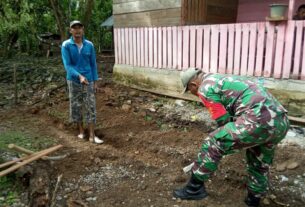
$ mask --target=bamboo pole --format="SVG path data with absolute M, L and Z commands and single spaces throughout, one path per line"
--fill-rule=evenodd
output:
M 18 152 L 23 153 L 27 155 L 31 155 L 35 153 L 35 152 L 32 151 L 16 145 L 14 144 L 9 144 L 8 147 L 9 149 L 14 150 Z M 63 154 L 65 155 L 55 156 L 51 157 L 47 156 L 42 157 L 41 159 L 46 160 L 52 160 L 52 161 L 56 160 L 60 160 L 68 156 L 68 154 Z
M 17 69 L 15 64 L 14 66 L 13 80 L 14 82 L 14 104 L 17 105 L 18 101 L 18 90 L 17 86 L 18 88 L 17 83 Z
M 20 163 L 16 163 L 18 164 L 14 165 L 7 169 L 0 172 L 0 177 L 4 176 L 12 172 L 29 163 L 39 159 L 44 156 L 53 152 L 63 147 L 63 145 L 59 145 L 52 147 L 38 152 L 33 154 L 28 157 L 24 157 L 26 158 Z

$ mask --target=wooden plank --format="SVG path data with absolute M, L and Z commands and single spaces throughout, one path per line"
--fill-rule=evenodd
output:
M 235 38 L 234 40 L 235 32 L 235 25 L 233 24 L 229 24 L 228 27 L 228 52 L 227 69 L 227 74 L 233 74 L 234 58 L 234 52 Z
M 219 39 L 219 25 L 212 25 L 211 28 L 211 61 L 210 72 L 215 73 L 217 73 L 218 69 L 218 60 L 219 54 L 218 56 Z
M 134 53 L 133 44 L 132 28 L 130 28 L 128 29 L 129 37 L 129 49 L 130 47 L 129 52 L 130 50 L 129 55 L 129 64 L 133 66 L 134 65 L 133 60 Z
M 144 29 L 144 67 L 149 67 L 148 61 L 149 59 L 149 51 L 148 36 L 148 29 L 146 26 Z
M 273 66 L 274 62 L 275 46 L 275 27 L 273 24 L 269 23 L 267 23 L 266 27 L 267 31 L 266 44 L 266 51 L 265 60 L 265 64 L 263 72 L 263 75 L 267 74 L 265 75 L 268 77 L 269 77 L 271 73 Z
M 114 29 L 114 48 L 115 60 L 115 64 L 116 64 L 120 63 L 118 61 L 118 39 L 117 35 L 118 35 L 117 29 Z
M 210 72 L 210 44 L 211 30 L 210 26 L 204 26 L 204 34 L 203 51 L 204 51 L 203 54 L 203 72 L 207 72 L 206 73 Z
M 129 40 L 129 35 L 128 28 L 126 28 L 124 29 L 125 37 L 125 47 L 126 57 L 125 61 L 126 59 L 126 64 L 129 65 L 130 63 L 129 55 L 130 51 Z
M 152 11 L 145 12 L 133 13 L 114 15 L 114 27 L 143 27 L 148 26 L 146 27 L 157 26 L 163 26 L 176 25 L 176 26 L 180 25 L 181 13 L 181 8 L 175 8 L 173 9 L 168 9 Z
M 162 68 L 162 53 L 163 49 L 162 44 L 162 27 L 158 27 L 158 68 Z
M 254 76 L 262 76 L 263 66 L 263 62 L 265 45 L 265 40 L 266 34 L 265 36 L 266 30 L 266 24 L 263 22 L 261 22 L 257 24 L 258 33 L 257 36 L 257 47 L 256 60 L 255 67 Z
M 238 75 L 240 74 L 241 54 L 241 32 L 242 34 L 241 24 L 236 24 L 235 27 L 235 40 L 234 57 L 234 65 L 233 74 Z
M 184 26 L 183 29 L 183 50 L 182 65 L 183 69 L 187 69 L 189 66 L 189 60 L 190 44 L 190 36 L 189 38 L 190 34 L 190 27 L 188 26 Z
M 151 27 L 149 28 L 148 29 L 148 35 L 149 51 L 149 56 L 148 54 L 149 59 L 148 61 L 149 67 L 153 67 L 153 48 L 154 50 L 153 45 L 153 28 Z
M 173 69 L 177 69 L 178 67 L 178 44 L 177 31 L 177 27 L 172 27 L 173 43 L 173 63 L 172 67 Z
M 220 44 L 219 49 L 220 47 L 219 56 L 219 67 L 218 69 L 219 73 L 224 74 L 226 73 L 227 56 L 227 52 L 228 36 L 228 25 L 224 24 L 220 25 Z
M 195 26 L 191 26 L 190 29 L 190 51 L 189 55 L 190 63 L 189 62 L 190 66 L 191 67 L 195 67 L 196 65 L 196 28 Z
M 163 27 L 162 30 L 162 35 L 163 33 L 162 37 L 163 53 L 162 66 L 163 68 L 167 68 L 167 54 L 168 56 L 167 51 L 167 32 L 166 27 Z
M 283 74 L 283 63 L 284 51 L 285 35 L 286 27 L 286 23 L 281 23 L 277 28 L 277 33 L 276 46 L 274 64 L 274 73 L 273 77 L 276 78 L 281 78 Z M 267 73 L 266 72 L 265 70 L 264 76 L 266 77 L 270 77 L 272 75 Z
M 172 29 L 171 27 L 167 27 L 167 45 L 168 61 L 167 66 L 168 68 L 172 68 L 173 67 L 172 58 L 173 49 L 172 44 L 173 44 L 172 41 L 173 43 L 172 33 Z
M 303 28 L 304 21 L 296 21 L 296 34 L 295 47 L 294 62 L 292 74 L 292 78 L 296 79 L 299 78 L 299 75 L 301 63 L 302 47 Z M 304 62 L 303 63 L 304 65 Z
M 156 27 L 153 28 L 153 34 L 154 32 L 153 36 L 154 40 L 153 39 L 154 46 L 154 50 L 153 48 L 154 54 L 154 61 L 153 59 L 154 64 L 154 68 L 157 68 L 158 66 L 158 28 Z
M 196 67 L 202 69 L 203 63 L 203 27 L 201 26 L 197 26 L 196 28 L 197 32 L 196 49 Z
M 302 51 L 302 64 L 300 74 L 300 78 L 301 80 L 305 80 L 305 42 L 303 42 Z
M 145 49 L 144 44 L 144 28 L 140 28 L 140 34 L 141 50 L 140 54 L 141 52 L 141 67 L 144 67 L 145 63 L 144 61 L 145 57 L 145 54 L 144 47 Z
M 164 0 L 138 0 L 140 1 L 129 2 L 118 4 L 114 4 L 113 7 L 113 14 L 121 14 L 126 13 L 139 12 L 164 9 L 176 8 L 180 8 L 181 6 L 181 0 L 170 0 L 172 1 Z
M 250 32 L 249 49 L 249 55 L 247 75 L 249 76 L 253 76 L 254 75 L 255 59 L 256 52 L 257 46 L 257 23 L 253 23 L 249 25 Z
M 121 64 L 122 61 L 121 58 L 122 60 L 121 56 L 122 58 L 121 51 L 121 29 L 118 28 L 114 30 L 118 31 L 117 32 L 117 46 L 118 52 L 117 50 L 116 56 L 118 56 L 118 64 Z
M 126 64 L 126 53 L 125 38 L 125 30 L 123 27 L 121 30 L 121 34 L 122 48 L 122 64 Z
M 137 30 L 136 28 L 132 28 L 133 45 L 133 65 L 136 66 L 137 66 L 137 54 L 138 56 L 137 49 Z
M 137 56 L 138 54 L 137 59 L 137 66 L 140 67 L 141 65 L 141 44 L 142 46 L 141 39 L 141 32 L 140 28 L 136 28 L 137 36 Z
M 182 1 L 181 4 L 181 25 L 184 25 L 182 26 L 186 25 L 187 18 L 188 12 L 188 0 L 180 0 Z
M 248 61 L 249 42 L 249 24 L 245 23 L 246 24 L 242 24 L 242 48 L 241 59 L 241 63 L 240 74 L 244 76 L 247 75 Z
M 181 70 L 182 68 L 182 55 L 183 51 L 182 44 L 183 38 L 182 40 L 183 36 L 182 35 L 183 31 L 182 27 L 179 26 L 177 30 L 177 34 L 178 40 L 177 42 L 178 46 L 177 53 L 178 51 L 178 60 L 177 58 L 178 66 L 178 70 Z
M 293 54 L 294 44 L 295 38 L 294 40 L 295 34 L 295 22 L 297 21 L 288 21 L 286 30 L 285 45 L 285 51 L 283 55 L 284 60 L 283 63 L 283 67 L 282 78 L 290 78 L 290 75 L 292 67 L 292 58 Z

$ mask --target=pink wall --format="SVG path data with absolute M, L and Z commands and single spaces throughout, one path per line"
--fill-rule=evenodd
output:
M 289 4 L 289 0 L 239 0 L 238 14 L 237 17 L 237 23 L 242 22 L 264 21 L 265 21 L 270 12 L 269 5 L 273 3 L 282 3 Z M 305 4 L 305 0 L 295 0 L 295 12 L 300 4 Z

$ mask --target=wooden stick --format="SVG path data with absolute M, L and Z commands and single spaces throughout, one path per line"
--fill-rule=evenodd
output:
M 16 145 L 14 144 L 10 144 L 9 143 L 8 148 L 16 151 L 19 152 L 29 155 L 33 154 L 34 152 L 30 150 L 24 148 Z
M 39 152 L 33 154 L 29 156 L 31 156 L 31 157 L 27 159 L 27 158 L 22 162 L 20 163 L 15 164 L 17 165 L 12 166 L 9 168 L 5 170 L 0 172 L 0 177 L 4 176 L 12 172 L 29 163 L 39 159 L 44 156 L 53 152 L 63 147 L 63 145 L 59 145 L 52 147 Z
M 18 162 L 20 162 L 24 160 L 28 159 L 34 156 L 35 155 L 28 155 L 30 156 L 25 156 L 21 158 L 20 158 L 10 161 L 3 163 L 0 165 L 0 169 L 5 167 L 9 166 Z
M 52 197 L 51 203 L 51 207 L 54 207 L 56 203 L 56 196 L 58 189 L 60 183 L 63 175 L 61 174 L 62 175 L 58 176 L 56 184 Z
M 16 151 L 19 152 L 29 155 L 31 155 L 35 153 L 35 152 L 32 151 L 16 145 L 14 144 L 10 144 L 9 143 L 8 148 Z M 45 156 L 40 159 L 47 160 L 60 160 L 68 156 L 68 154 L 64 154 L 66 155 L 57 156 L 49 157 L 50 156 Z
M 292 121 L 300 122 L 305 124 L 305 119 L 303 118 L 296 117 L 290 116 L 288 116 L 288 119 Z
M 17 80 L 17 72 L 16 65 L 14 65 L 14 71 L 13 75 L 14 85 L 14 96 L 15 100 L 14 98 L 15 103 L 13 104 L 17 105 L 18 101 L 18 95 Z

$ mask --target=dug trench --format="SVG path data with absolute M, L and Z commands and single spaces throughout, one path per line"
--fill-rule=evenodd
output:
M 54 143 L 64 145 L 64 148 L 53 154 L 57 155 L 66 154 L 66 158 L 56 161 L 44 161 L 34 162 L 30 166 L 35 173 L 29 178 L 29 185 L 24 187 L 23 192 L 20 196 L 20 202 L 28 206 L 31 201 L 33 206 L 45 206 L 52 204 L 54 206 L 88 206 L 92 207 L 135 206 L 162 207 L 166 206 L 185 207 L 240 207 L 245 206 L 243 200 L 246 194 L 245 184 L 247 175 L 245 168 L 244 152 L 224 157 L 212 178 L 205 183 L 209 196 L 201 201 L 183 201 L 172 198 L 172 190 L 184 185 L 189 176 L 183 173 L 182 168 L 192 162 L 196 157 L 202 142 L 207 136 L 208 132 L 216 128 L 214 124 L 207 121 L 199 121 L 192 114 L 189 121 L 181 119 L 183 110 L 173 114 L 167 106 L 174 108 L 190 106 L 207 113 L 205 109 L 188 102 L 184 102 L 184 106 L 178 105 L 173 99 L 135 90 L 111 83 L 100 87 L 97 97 L 97 123 L 96 134 L 105 141 L 103 145 L 97 145 L 77 138 L 77 129 L 67 121 L 68 117 L 69 104 L 65 90 L 61 88 L 48 102 L 43 102 L 30 107 L 21 107 L 4 111 L 0 113 L 2 131 L 22 128 L 25 132 L 30 131 L 40 137 L 50 137 Z M 262 205 L 270 207 L 281 206 L 304 206 L 304 178 L 305 160 L 304 149 L 293 145 L 287 145 L 278 147 L 270 175 L 270 182 L 271 188 L 267 197 L 263 200 Z M 36 200 L 34 205 L 31 196 L 33 191 L 47 192 L 46 201 Z M 297 161 L 297 166 L 293 168 L 278 169 L 276 166 L 290 160 Z M 61 174 L 62 178 L 58 185 L 58 190 L 54 191 L 57 180 Z M 303 185 L 295 184 L 296 180 Z M 42 186 L 37 187 L 38 181 Z M 290 180 L 285 182 L 284 177 Z

